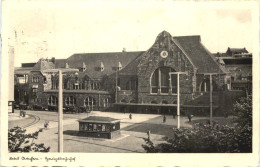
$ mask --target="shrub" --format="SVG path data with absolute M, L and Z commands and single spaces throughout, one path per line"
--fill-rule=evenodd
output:
M 19 127 L 15 127 L 8 130 L 8 148 L 9 152 L 49 152 L 50 148 L 50 147 L 45 148 L 44 144 L 38 144 L 34 143 L 34 139 L 37 139 L 40 132 L 42 132 L 42 129 L 31 134 L 25 134 L 26 130 Z
M 173 129 L 173 138 L 164 137 L 164 142 L 156 145 L 151 141 L 147 139 L 144 139 L 146 143 L 142 146 L 146 152 L 151 153 L 177 153 L 175 152 L 184 153 L 207 153 L 216 152 L 221 153 L 225 152 L 229 153 L 240 152 L 247 153 L 252 152 L 252 105 L 251 96 L 246 98 L 241 98 L 234 106 L 234 112 L 236 113 L 237 119 L 235 120 L 237 124 L 235 127 L 230 127 L 226 125 L 221 126 L 217 124 L 213 126 L 207 125 L 197 124 L 192 128 Z

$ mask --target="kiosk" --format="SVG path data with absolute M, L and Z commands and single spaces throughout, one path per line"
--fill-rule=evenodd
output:
M 84 119 L 78 120 L 79 124 L 79 135 L 84 136 L 98 138 L 102 138 L 111 139 L 120 136 L 120 121 L 117 119 L 112 118 L 108 117 L 92 116 L 91 116 Z

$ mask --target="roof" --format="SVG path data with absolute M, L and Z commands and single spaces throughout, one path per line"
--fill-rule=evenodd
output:
M 215 59 L 215 58 L 203 45 L 200 40 L 200 36 L 179 36 L 177 37 L 173 37 L 180 45 L 181 48 L 185 51 L 192 62 L 198 70 L 198 73 L 226 73 L 225 69 L 218 65 L 218 64 Z
M 23 67 L 15 67 L 14 74 L 23 74 L 21 75 L 25 74 L 29 74 L 32 69 L 31 67 L 25 67 L 27 68 Z
M 37 63 L 22 63 L 22 67 L 35 67 L 33 66 Z
M 55 68 L 64 68 L 66 63 L 66 59 L 55 59 Z
M 53 62 L 50 61 L 45 59 L 40 59 L 32 69 L 32 71 L 40 71 L 44 70 L 51 69 L 55 68 L 55 64 L 54 66 Z
M 138 51 L 134 52 L 119 52 L 99 53 L 87 53 L 75 54 L 69 57 L 64 63 L 68 63 L 69 67 L 72 68 L 77 68 L 79 69 L 83 67 L 84 62 L 86 66 L 86 70 L 83 72 L 79 72 L 79 77 L 87 75 L 91 78 L 99 78 L 105 75 L 109 75 L 115 72 L 115 67 L 118 67 L 119 62 L 121 63 L 122 67 L 123 68 L 141 54 L 144 52 L 142 51 Z M 101 66 L 102 63 L 104 65 L 104 69 L 103 71 L 99 69 Z M 60 64 L 62 64 L 61 61 Z
M 107 123 L 120 122 L 118 121 L 120 120 L 109 117 L 94 116 L 90 116 L 90 117 L 85 118 L 77 121 L 82 122 L 91 122 L 95 123 L 93 122 L 98 123 Z
M 180 47 L 187 55 L 188 59 L 190 59 L 191 63 L 198 69 L 198 73 L 226 73 L 228 72 L 225 68 L 221 66 L 216 62 L 216 58 L 205 48 L 201 42 L 200 36 L 198 35 L 194 35 L 196 36 L 181 36 L 173 37 L 173 39 L 176 45 Z M 150 48 L 149 50 L 141 54 L 124 68 L 120 71 L 120 75 L 135 75 L 137 74 L 138 66 L 143 57 L 145 57 L 149 54 Z M 153 46 L 159 44 L 157 43 L 162 43 L 161 42 L 157 40 L 163 40 L 166 38 L 172 38 L 172 37 L 168 32 L 164 31 L 163 32 L 159 34 Z

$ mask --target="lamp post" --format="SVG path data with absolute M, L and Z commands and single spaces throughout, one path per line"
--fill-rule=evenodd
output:
M 58 135 L 59 133 L 58 138 L 58 152 L 62 153 L 63 151 L 63 97 L 62 80 L 62 72 L 63 71 L 59 70 L 59 93 L 58 91 L 59 95 L 58 110 Z
M 173 74 L 177 75 L 177 128 L 180 129 L 180 83 L 179 79 L 180 80 L 179 76 L 181 75 L 179 74 L 183 74 L 187 75 L 189 73 L 187 72 L 169 72 L 170 78 L 171 81 L 171 75 Z
M 48 70 L 43 71 L 45 72 L 58 73 L 59 77 L 59 81 L 58 98 L 58 152 L 62 153 L 63 151 L 63 82 L 62 78 L 63 72 L 77 72 L 75 73 L 77 76 L 78 69 L 50 69 Z
M 212 81 L 212 75 L 220 75 L 220 73 L 205 73 L 204 76 L 209 76 L 210 78 L 210 125 L 212 125 L 213 115 L 213 107 L 212 102 L 213 104 L 212 95 L 213 90 Z

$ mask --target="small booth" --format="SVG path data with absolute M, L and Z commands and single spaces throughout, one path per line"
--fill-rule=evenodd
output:
M 92 116 L 91 116 L 84 119 L 78 120 L 79 124 L 79 135 L 90 137 L 98 138 L 102 138 L 111 139 L 120 136 L 120 120 L 108 117 Z

